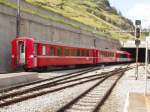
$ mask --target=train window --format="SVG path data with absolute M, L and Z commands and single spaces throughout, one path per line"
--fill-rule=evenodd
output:
M 85 56 L 84 50 L 81 50 L 81 55 L 84 56 Z
M 92 50 L 89 50 L 89 56 L 93 57 L 92 56 Z
M 62 48 L 58 48 L 57 51 L 58 56 L 62 56 Z
M 24 44 L 22 44 L 20 45 L 21 49 L 21 53 L 24 53 Z
M 50 55 L 53 56 L 55 55 L 55 49 L 56 48 L 52 47 L 50 49 Z
M 77 56 L 80 56 L 80 51 L 81 50 L 77 49 Z
M 74 49 L 71 49 L 71 56 L 74 56 Z
M 101 57 L 103 58 L 104 57 L 104 53 L 102 51 L 101 53 Z
M 107 57 L 107 53 L 105 51 L 104 56 Z
M 89 56 L 89 50 L 86 50 L 86 56 Z
M 125 54 L 121 54 L 121 58 L 127 58 L 127 55 Z
M 112 53 L 112 57 L 114 57 L 114 53 Z
M 104 57 L 106 57 L 106 53 L 104 52 L 103 51 Z
M 65 50 L 65 56 L 69 56 L 69 49 L 67 47 Z
M 34 44 L 34 55 L 37 55 L 37 44 Z
M 114 57 L 114 53 L 112 52 L 110 52 L 109 55 L 109 57 Z
M 102 52 L 99 52 L 99 55 L 102 59 Z
M 43 46 L 42 49 L 42 55 L 46 55 L 46 46 Z
M 77 52 L 75 48 L 74 52 L 74 56 L 77 56 Z

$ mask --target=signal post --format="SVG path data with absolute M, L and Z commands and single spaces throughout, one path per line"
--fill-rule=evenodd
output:
M 136 20 L 135 23 L 135 34 L 136 40 L 135 38 L 136 52 L 136 65 L 135 78 L 137 81 L 138 77 L 138 61 L 139 47 L 140 43 L 141 29 L 141 20 Z

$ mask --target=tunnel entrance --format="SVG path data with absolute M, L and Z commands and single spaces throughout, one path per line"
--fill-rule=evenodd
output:
M 139 52 L 138 61 L 141 62 L 145 62 L 145 50 L 146 52 L 145 48 L 139 48 Z M 122 48 L 122 50 L 124 50 L 132 54 L 132 58 L 133 58 L 135 62 L 136 58 L 136 48 Z M 149 58 L 150 56 L 150 49 L 149 51 Z

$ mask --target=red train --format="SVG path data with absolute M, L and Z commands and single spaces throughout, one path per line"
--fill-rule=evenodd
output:
M 108 63 L 111 62 L 128 62 L 132 60 L 131 58 L 131 54 L 125 51 L 115 51 L 103 50 L 92 48 L 87 48 L 75 47 L 57 44 L 52 43 L 48 42 L 44 42 L 40 41 L 41 42 L 36 41 L 32 38 L 24 37 L 20 37 L 22 38 L 17 38 L 12 41 L 12 64 L 14 69 L 18 67 L 19 66 L 23 66 L 26 70 L 38 68 L 38 69 L 45 68 L 45 69 L 49 66 L 64 66 L 90 64 Z

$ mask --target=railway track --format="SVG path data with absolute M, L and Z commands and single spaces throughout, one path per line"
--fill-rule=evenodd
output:
M 101 68 L 96 68 L 90 67 L 90 68 L 78 71 L 71 73 L 66 74 L 61 76 L 58 76 L 50 78 L 39 80 L 33 81 L 28 83 L 20 84 L 6 88 L 0 89 L 0 93 L 3 93 L 11 91 L 22 88 L 22 87 L 26 87 L 32 85 L 43 83 L 46 83 L 48 81 L 53 81 L 58 80 L 55 82 L 62 80 L 64 80 L 65 77 L 65 79 L 69 78 L 67 79 L 77 76 L 82 75 L 82 74 L 90 72 L 96 70 L 100 69 Z
M 111 93 L 113 89 L 119 80 L 124 74 L 125 71 L 129 69 L 128 67 L 125 69 L 123 69 L 121 70 L 106 76 L 100 80 L 95 84 L 87 90 L 86 91 L 82 93 L 74 99 L 64 106 L 57 111 L 58 112 L 75 112 L 79 111 L 90 112 L 99 112 L 101 107 L 104 103 Z
M 108 77 L 117 72 L 119 72 L 123 69 L 118 68 L 120 69 L 112 70 L 114 71 L 98 74 L 96 74 L 88 76 L 77 77 L 75 76 L 80 76 L 89 72 L 99 69 L 100 68 L 91 68 L 88 70 L 79 72 L 74 75 L 70 75 L 72 74 L 68 75 L 70 76 L 66 75 L 61 77 L 53 78 L 57 80 L 50 80 L 50 82 L 42 84 L 44 83 L 40 81 L 39 80 L 40 84 L 36 82 L 34 86 L 29 84 L 16 87 L 15 87 L 8 89 L 7 87 L 5 94 L 1 94 L 0 97 L 0 107 L 8 106 L 9 105 L 26 100 L 32 98 L 43 95 L 45 94 L 54 92 L 59 91 L 63 89 L 69 88 L 74 86 L 93 81 L 102 79 Z M 47 79 L 46 81 L 48 81 Z

